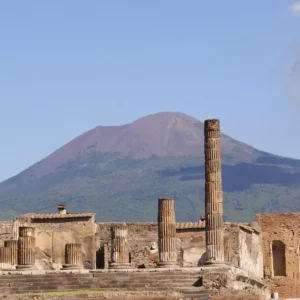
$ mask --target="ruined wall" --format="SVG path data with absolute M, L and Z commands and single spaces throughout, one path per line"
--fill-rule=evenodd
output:
M 251 227 L 249 224 L 243 225 L 235 223 L 225 223 L 224 228 L 224 238 L 225 260 L 234 266 L 241 268 L 248 272 L 255 277 L 262 278 L 262 258 L 260 233 Z M 205 228 L 196 223 L 177 223 L 176 235 L 177 239 L 177 261 L 180 266 L 189 267 L 201 266 L 206 262 Z M 158 259 L 158 252 L 151 248 L 154 243 L 157 247 L 157 223 L 127 223 L 128 229 L 128 240 L 130 247 L 130 251 L 131 263 L 136 267 L 154 267 Z M 98 261 L 101 261 L 97 268 L 105 268 L 110 260 L 110 228 L 113 223 L 97 223 L 97 233 L 99 239 L 96 245 L 98 249 Z
M 239 225 L 239 267 L 245 271 L 249 272 L 249 275 L 253 276 L 257 278 L 263 278 L 263 260 L 262 245 L 262 241 L 260 233 L 253 228 L 249 226 L 243 225 Z
M 11 239 L 12 223 L 11 221 L 1 221 L 0 224 L 0 247 L 4 246 L 4 241 L 10 239 Z
M 256 218 L 261 228 L 262 234 L 263 252 L 264 268 L 263 266 L 264 277 L 269 281 L 271 292 L 278 292 L 280 297 L 300 297 L 300 278 L 299 274 L 300 246 L 300 213 L 285 213 L 283 214 L 258 214 Z
M 128 238 L 130 257 L 130 262 L 136 267 L 153 267 L 158 260 L 157 238 L 157 223 L 126 223 L 128 227 Z M 107 267 L 111 259 L 110 254 L 111 248 L 111 244 L 110 227 L 116 223 L 111 223 L 107 222 L 103 223 L 99 222 L 97 225 L 97 239 L 96 243 L 97 255 L 97 267 L 102 268 Z
M 37 255 L 36 266 L 39 270 L 45 268 L 45 264 L 41 265 L 40 261 L 47 260 L 52 264 L 48 268 L 60 269 L 65 262 L 65 245 L 68 243 L 82 243 L 82 260 L 86 268 L 92 268 L 96 265 L 95 246 L 95 223 L 94 218 L 72 218 L 50 219 L 32 219 L 24 217 L 19 218 L 21 224 L 25 223 L 36 228 L 35 232 L 36 240 L 36 247 Z

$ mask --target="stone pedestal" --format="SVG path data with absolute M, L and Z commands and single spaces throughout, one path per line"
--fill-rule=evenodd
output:
M 128 231 L 127 226 L 124 222 L 124 224 L 120 224 L 112 226 L 111 229 L 111 261 L 109 265 L 110 268 L 118 269 L 131 268 L 131 265 L 129 261 L 129 247 L 127 237 Z
M 18 240 L 7 240 L 5 241 L 4 242 L 4 246 L 5 248 L 9 248 L 11 252 L 11 263 L 14 268 L 18 263 Z
M 205 145 L 205 211 L 206 233 L 206 264 L 224 263 L 224 245 L 223 222 L 223 200 L 221 160 L 220 131 L 220 125 L 219 120 L 213 119 L 211 120 L 206 120 L 204 125 Z
M 12 269 L 11 258 L 11 252 L 9 248 L 4 247 L 0 247 L 0 266 L 1 270 L 10 270 Z
M 176 225 L 174 203 L 174 199 L 169 199 L 163 198 L 158 200 L 158 246 L 159 258 L 158 267 L 163 267 L 168 268 L 177 267 L 177 260 L 176 237 Z
M 65 249 L 65 264 L 64 264 L 62 269 L 82 269 L 83 267 L 82 261 L 81 244 L 79 243 L 69 243 L 71 244 L 66 244 Z

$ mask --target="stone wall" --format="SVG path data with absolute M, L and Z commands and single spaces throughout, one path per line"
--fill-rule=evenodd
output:
M 269 281 L 271 292 L 278 292 L 280 297 L 300 297 L 300 276 L 299 272 L 300 252 L 300 213 L 284 213 L 282 214 L 258 214 L 256 218 L 262 230 L 263 251 L 264 267 L 264 277 Z
M 110 251 L 111 247 L 110 238 L 110 228 L 114 223 L 95 223 L 93 217 L 83 218 L 56 218 L 50 218 L 51 214 L 48 218 L 32 218 L 24 216 L 19 217 L 20 225 L 36 226 L 37 268 L 42 269 L 59 269 L 64 262 L 64 249 L 66 243 L 82 243 L 83 247 L 83 263 L 85 260 L 87 267 L 107 268 L 110 261 Z M 260 233 L 248 224 L 224 223 L 224 238 L 225 260 L 234 266 L 239 267 L 248 272 L 253 276 L 262 278 L 262 255 L 259 250 L 261 246 Z M 158 260 L 158 254 L 157 241 L 158 237 L 157 226 L 157 222 L 151 223 L 127 223 L 128 229 L 128 240 L 130 248 L 130 261 L 133 266 L 137 268 L 148 268 L 155 267 Z M 204 223 L 177 223 L 176 227 L 177 247 L 177 261 L 179 266 L 190 267 L 199 266 L 203 265 L 206 260 L 205 229 Z M 11 222 L 3 222 L 0 226 L 0 232 L 3 232 L 3 236 L 2 244 L 5 239 L 10 238 L 11 226 Z M 48 264 L 41 262 L 48 261 Z
M 225 260 L 234 266 L 239 267 L 246 271 L 251 275 L 258 278 L 262 278 L 262 262 L 261 241 L 260 232 L 248 224 L 225 223 L 224 238 Z M 189 267 L 201 266 L 206 261 L 205 228 L 199 224 L 197 229 L 197 223 L 177 223 L 176 235 L 177 239 L 177 261 L 180 266 Z M 151 251 L 151 246 L 157 244 L 157 223 L 127 223 L 128 227 L 128 239 L 130 247 L 130 251 L 131 263 L 136 267 L 154 267 L 158 257 L 158 252 L 152 249 Z M 100 240 L 97 243 L 99 250 L 98 261 L 102 261 L 97 267 L 102 268 L 108 265 L 110 258 L 110 228 L 114 223 L 97 223 L 97 232 Z
M 12 227 L 12 222 L 10 221 L 1 221 L 0 224 L 0 247 L 4 246 L 4 241 L 10 239 L 11 239 Z
M 36 263 L 36 269 L 43 269 L 47 268 L 54 269 L 60 269 L 65 262 L 65 245 L 68 243 L 82 243 L 82 261 L 86 268 L 92 268 L 96 265 L 95 244 L 95 222 L 93 217 L 73 218 L 50 218 L 32 219 L 22 215 L 19 219 L 21 224 L 25 223 L 36 228 L 35 230 L 37 258 Z

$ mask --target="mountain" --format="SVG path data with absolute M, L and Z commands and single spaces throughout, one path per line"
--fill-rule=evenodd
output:
M 71 211 L 91 211 L 96 212 L 98 220 L 107 221 L 156 221 L 157 205 L 157 197 L 173 197 L 176 202 L 176 216 L 179 221 L 196 221 L 204 212 L 204 123 L 182 113 L 164 112 L 147 116 L 122 126 L 99 126 L 79 136 L 44 159 L 17 175 L 0 184 L 0 197 L 1 211 L 0 218 L 7 219 L 17 214 L 29 212 L 53 212 L 57 203 L 67 203 Z M 281 157 L 257 150 L 222 133 L 221 140 L 222 152 L 225 219 L 244 221 L 251 220 L 256 212 L 279 211 L 293 211 L 298 209 L 300 196 L 298 191 L 300 179 L 300 160 Z

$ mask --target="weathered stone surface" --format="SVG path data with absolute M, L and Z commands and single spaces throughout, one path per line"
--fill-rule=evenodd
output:
M 122 224 L 115 225 L 111 227 L 111 262 L 109 266 L 111 268 L 128 268 L 132 265 L 130 265 L 129 256 L 129 247 L 127 238 L 128 230 L 126 223 L 122 223 Z
M 18 240 L 8 240 L 4 241 L 4 247 L 9 248 L 11 253 L 11 264 L 14 266 L 16 266 L 18 262 Z
M 221 162 L 220 131 L 220 127 L 219 120 L 213 119 L 211 120 L 206 120 L 204 125 L 205 145 L 205 204 L 206 242 L 206 263 L 212 264 L 213 263 L 224 263 L 224 247 L 223 224 L 223 192 L 222 185 Z
M 3 269 L 8 269 L 8 270 L 12 268 L 11 259 L 11 252 L 9 248 L 4 247 L 0 247 L 0 267 L 3 271 Z
M 19 227 L 19 237 L 35 237 L 35 227 L 24 226 L 20 226 L 22 227 Z
M 162 199 L 158 199 L 158 245 L 159 259 L 158 266 L 165 267 L 176 266 L 177 262 L 176 232 L 176 225 L 174 203 L 174 199 L 160 198 Z
M 15 267 L 18 269 L 30 269 L 34 268 L 35 264 L 35 237 L 31 236 L 19 236 L 18 243 L 18 265 Z
M 81 251 L 82 245 L 79 243 L 72 243 L 70 244 L 66 244 L 65 247 L 65 264 L 63 265 L 63 269 L 81 269 L 83 268 L 82 259 L 82 255 Z

